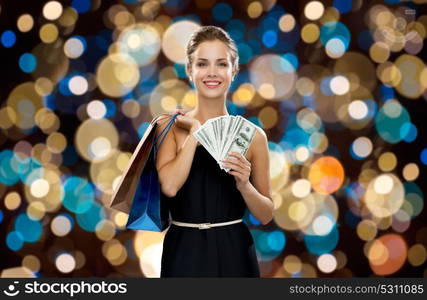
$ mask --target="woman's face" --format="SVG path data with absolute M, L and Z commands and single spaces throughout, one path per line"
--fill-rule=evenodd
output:
M 193 63 L 191 67 L 190 76 L 200 96 L 207 98 L 216 98 L 225 96 L 231 83 L 233 75 L 233 69 L 231 59 L 230 52 L 226 44 L 219 40 L 212 41 L 206 41 L 201 43 L 193 53 Z

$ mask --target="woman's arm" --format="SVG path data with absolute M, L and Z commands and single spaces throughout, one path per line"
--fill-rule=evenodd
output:
M 156 166 L 158 173 L 162 192 L 169 197 L 174 197 L 179 190 L 186 181 L 190 171 L 195 151 L 198 143 L 192 134 L 200 125 L 198 121 L 192 123 L 188 121 L 189 117 L 178 116 L 176 123 L 172 125 L 171 129 L 165 138 L 157 153 Z M 184 124 L 189 130 L 189 134 L 182 147 L 178 152 L 174 130 L 178 123 L 180 123 L 182 127 L 183 122 L 188 122 Z M 163 129 L 166 126 L 167 122 L 158 125 L 156 134 L 158 135 Z
M 258 129 L 253 140 L 250 147 L 253 154 L 250 162 L 247 161 L 245 157 L 239 154 L 230 154 L 230 157 L 235 157 L 234 164 L 232 159 L 223 160 L 232 165 L 233 171 L 228 172 L 236 177 L 236 185 L 243 197 L 252 215 L 256 218 L 264 225 L 268 224 L 273 218 L 273 210 L 274 206 L 272 201 L 269 168 L 269 162 L 268 141 L 263 129 Z

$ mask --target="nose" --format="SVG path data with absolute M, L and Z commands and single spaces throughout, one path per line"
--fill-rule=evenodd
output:
M 216 66 L 214 65 L 210 65 L 208 69 L 208 77 L 215 77 L 216 75 Z

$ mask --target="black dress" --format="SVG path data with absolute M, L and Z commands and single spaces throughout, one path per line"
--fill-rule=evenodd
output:
M 243 221 L 239 223 L 207 229 L 184 227 L 171 224 L 165 235 L 161 263 L 161 277 L 260 277 L 259 268 L 253 238 L 246 225 Z M 167 201 L 172 219 L 176 221 L 192 223 L 213 223 L 230 221 L 243 218 L 247 206 L 242 196 L 236 187 L 234 176 L 220 169 L 216 161 L 203 146 L 199 145 L 196 149 L 189 175 L 185 183 L 173 198 L 168 197 L 162 193 L 162 201 Z

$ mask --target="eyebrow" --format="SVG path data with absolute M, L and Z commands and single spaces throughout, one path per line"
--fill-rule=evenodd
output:
M 208 59 L 204 58 L 198 58 L 198 60 L 208 61 Z M 217 59 L 217 61 L 222 60 L 228 60 L 225 58 L 221 58 Z

